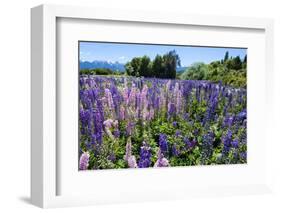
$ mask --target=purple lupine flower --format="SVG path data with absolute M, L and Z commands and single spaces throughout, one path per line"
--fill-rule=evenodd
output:
M 222 153 L 224 156 L 227 155 L 230 149 L 230 148 L 232 141 L 232 131 L 230 130 L 228 130 L 227 134 L 222 138 L 223 144 L 223 149 Z
M 86 126 L 88 126 L 88 122 L 89 123 L 91 119 L 91 115 L 89 110 L 83 110 L 83 108 L 80 108 L 80 113 L 79 113 L 81 124 L 81 129 L 80 127 L 81 133 L 82 134 L 86 134 L 88 131 L 88 129 L 86 129 Z
M 120 136 L 120 131 L 117 129 L 115 129 L 113 133 L 113 134 L 115 138 L 119 138 Z
M 143 146 L 141 147 L 140 154 L 140 158 L 138 163 L 138 167 L 141 168 L 146 168 L 150 166 L 151 162 L 151 152 L 150 147 L 145 143 L 147 142 L 143 142 Z
M 188 137 L 185 137 L 183 140 L 188 150 L 189 149 L 192 149 L 194 146 L 195 148 L 196 142 L 195 140 L 189 140 Z
M 245 119 L 242 124 L 242 127 L 245 128 L 247 127 L 247 119 Z
M 135 125 L 134 122 L 129 121 L 127 124 L 126 130 L 127 136 L 131 136 L 133 132 L 133 129 Z
M 112 153 L 108 156 L 108 160 L 112 161 L 113 163 L 116 159 L 116 157 L 114 153 Z
M 91 108 L 92 104 L 90 98 L 88 96 L 88 90 L 80 90 L 80 100 L 85 109 L 87 109 Z
M 239 143 L 238 139 L 233 139 L 235 140 L 231 141 L 231 146 L 235 148 L 238 148 L 239 144 Z
M 89 166 L 89 162 L 90 154 L 88 152 L 84 152 L 80 157 L 79 166 L 79 170 L 87 170 L 88 166 Z
M 247 113 L 246 109 L 242 110 L 237 116 L 237 117 L 240 121 L 244 121 L 242 120 L 246 119 L 247 115 Z
M 234 117 L 232 116 L 228 116 L 225 118 L 224 125 L 230 127 L 233 125 L 234 121 Z
M 113 102 L 115 109 L 115 111 L 119 112 L 118 111 L 120 105 L 121 97 L 121 95 L 119 93 L 119 92 L 116 86 L 115 87 L 115 83 L 112 83 L 110 89 L 110 91 L 112 95 Z
M 79 86 L 82 87 L 83 87 L 85 83 L 84 78 L 81 78 L 80 76 L 79 81 Z
M 206 112 L 203 122 L 203 125 L 207 124 L 205 123 L 210 123 L 210 121 L 213 121 L 215 116 L 215 111 L 217 107 L 218 103 L 218 91 L 213 91 L 210 98 L 208 102 L 208 106 Z
M 199 129 L 195 129 L 193 134 L 195 135 L 193 136 L 198 136 L 199 132 Z
M 94 85 L 94 83 L 92 79 L 88 78 L 86 80 L 86 84 L 88 84 L 89 88 L 92 88 Z
M 240 154 L 240 158 L 245 161 L 247 160 L 247 152 L 241 152 Z
M 82 124 L 82 126 L 83 126 L 87 125 L 89 118 L 90 120 L 90 115 L 89 110 L 85 110 L 82 108 L 80 108 L 80 120 Z
M 176 144 L 173 144 L 172 149 L 172 155 L 175 156 L 179 156 L 180 155 L 180 151 Z
M 94 126 L 94 131 L 97 137 L 97 141 L 101 144 L 102 142 L 103 128 L 103 124 L 104 120 L 103 113 L 102 105 L 98 102 L 97 103 L 97 109 L 93 110 L 92 113 L 93 120 Z
M 102 132 L 98 132 L 94 135 L 96 135 L 96 140 L 100 146 L 102 143 L 102 139 L 103 135 Z
M 174 103 L 170 102 L 168 104 L 168 119 L 172 117 L 176 112 L 176 108 Z
M 214 134 L 211 132 L 209 132 L 203 136 L 202 146 L 201 157 L 201 164 L 205 164 L 210 157 L 212 156 L 213 152 L 213 146 Z
M 189 114 L 188 113 L 184 113 L 183 118 L 184 120 L 188 121 L 189 119 Z
M 167 153 L 168 151 L 168 144 L 167 137 L 166 135 L 161 133 L 159 136 L 159 146 L 162 153 Z
M 181 136 L 181 131 L 180 130 L 176 130 L 175 135 L 177 137 Z
M 97 144 L 97 139 L 96 134 L 91 134 L 91 146 L 93 146 Z
M 243 129 L 244 130 L 241 134 L 240 137 L 241 145 L 246 145 L 247 141 L 247 138 L 246 131 L 247 130 Z
M 196 98 L 197 102 L 200 102 L 201 98 L 200 96 L 201 90 L 201 85 L 197 85 L 196 89 L 195 87 L 196 91 Z

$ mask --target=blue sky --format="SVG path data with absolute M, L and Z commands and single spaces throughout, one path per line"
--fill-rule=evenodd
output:
M 242 60 L 247 53 L 247 50 L 242 48 L 229 48 L 207 47 L 182 46 L 162 45 L 133 44 L 119 43 L 110 43 L 88 42 L 80 42 L 80 61 L 91 61 L 98 60 L 125 63 L 129 61 L 134 57 L 142 56 L 147 55 L 153 60 L 157 54 L 162 55 L 172 50 L 176 50 L 181 60 L 181 66 L 188 66 L 195 62 L 200 62 L 209 63 L 212 61 L 219 60 L 223 59 L 226 51 L 228 51 L 230 56 L 240 56 Z

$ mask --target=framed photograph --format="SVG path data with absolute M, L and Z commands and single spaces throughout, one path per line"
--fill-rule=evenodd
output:
M 273 56 L 273 22 L 269 19 L 204 16 L 181 14 L 164 14 L 141 11 L 103 10 L 99 8 L 94 8 L 42 5 L 31 10 L 32 91 L 31 198 L 33 204 L 42 207 L 52 207 L 124 202 L 136 202 L 148 200 L 182 199 L 187 197 L 238 195 L 270 192 L 271 181 L 270 148 L 270 135 L 272 98 Z

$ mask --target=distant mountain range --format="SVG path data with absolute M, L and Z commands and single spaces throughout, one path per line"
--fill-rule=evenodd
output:
M 125 64 L 119 63 L 120 62 L 116 62 L 100 61 L 96 60 L 91 62 L 87 61 L 80 61 L 80 70 L 83 69 L 90 69 L 103 68 L 110 69 L 116 71 L 125 71 Z
M 125 64 L 120 63 L 116 61 L 117 62 L 113 62 L 105 61 L 96 60 L 91 62 L 87 61 L 80 61 L 80 70 L 85 69 L 92 69 L 101 68 L 110 69 L 115 71 L 119 71 L 121 72 L 125 71 Z M 183 72 L 188 67 L 178 67 L 177 70 L 177 72 Z

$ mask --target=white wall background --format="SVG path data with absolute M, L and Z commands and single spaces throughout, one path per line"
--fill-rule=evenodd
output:
M 146 203 L 85 207 L 66 209 L 70 212 L 84 211 L 99 212 L 141 212 L 145 211 L 162 212 L 265 212 L 277 212 L 281 210 L 280 202 L 281 198 L 281 157 L 280 153 L 281 147 L 281 140 L 278 136 L 281 129 L 280 118 L 281 100 L 281 59 L 281 18 L 280 7 L 278 0 L 262 0 L 258 1 L 236 0 L 229 1 L 223 0 L 195 0 L 191 1 L 185 0 L 142 0 L 138 1 L 128 0 L 82 0 L 78 1 L 70 0 L 43 1 L 35 0 L 10 0 L 1 2 L 0 13 L 0 24 L 1 28 L 0 35 L 0 61 L 1 65 L 0 86 L 1 101 L 0 106 L 0 191 L 0 212 L 36 212 L 41 210 L 29 204 L 30 172 L 30 61 L 30 8 L 43 3 L 67 4 L 85 6 L 93 6 L 129 9 L 147 10 L 173 12 L 184 12 L 194 14 L 208 14 L 275 18 L 275 50 L 275 89 L 272 93 L 275 97 L 274 126 L 275 137 L 273 155 L 273 163 L 275 187 L 274 193 L 270 195 L 215 198 L 206 198 L 178 201 Z M 48 210 L 46 211 L 59 212 L 63 209 Z

